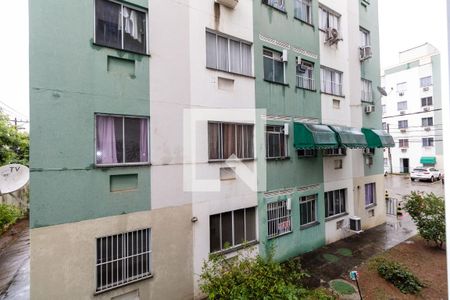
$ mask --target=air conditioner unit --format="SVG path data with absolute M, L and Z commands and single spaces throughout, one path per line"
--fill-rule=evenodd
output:
M 423 107 L 423 111 L 429 111 L 432 109 L 428 106 L 424 106 L 426 107 Z
M 285 136 L 289 135 L 289 123 L 284 123 L 284 135 L 287 135 Z
M 329 44 L 327 45 L 332 45 L 342 40 L 343 39 L 339 37 L 339 33 L 337 29 L 329 27 L 329 28 L 326 29 L 326 36 L 325 43 Z
M 357 232 L 355 233 L 360 233 L 362 232 L 361 225 L 361 218 L 356 216 L 353 216 L 349 218 L 349 223 L 350 231 Z
M 399 96 L 404 96 L 404 92 L 399 92 Z
M 401 152 L 404 153 L 408 152 L 407 151 L 407 148 L 401 148 Z
M 429 91 L 429 87 L 423 87 L 423 91 Z
M 424 130 L 426 131 L 430 131 L 432 129 L 429 127 L 425 127 Z
M 215 0 L 215 2 L 223 5 L 230 8 L 235 8 L 239 1 L 240 0 Z
M 404 115 L 405 113 L 405 111 L 400 111 L 400 115 Z
M 283 62 L 287 62 L 288 60 L 288 51 L 285 49 L 283 49 L 282 54 L 282 60 Z
M 364 109 L 365 113 L 370 113 L 375 111 L 375 106 L 373 105 L 366 105 Z
M 363 61 L 372 57 L 372 51 L 371 46 L 363 46 L 365 47 L 360 47 L 360 61 Z
M 399 132 L 405 133 L 407 131 L 405 130 L 407 129 L 403 128 L 399 130 L 401 131 Z

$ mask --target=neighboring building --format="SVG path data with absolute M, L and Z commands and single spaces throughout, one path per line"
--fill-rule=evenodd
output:
M 395 173 L 409 173 L 412 168 L 422 165 L 435 167 L 439 169 L 443 169 L 443 134 L 441 88 L 440 55 L 435 47 L 427 43 L 399 53 L 399 64 L 385 70 L 382 78 L 384 87 L 388 95 L 382 99 L 383 109 L 383 127 L 390 132 L 394 138 L 396 146 L 390 150 L 390 156 L 387 150 L 384 155 L 385 167 Z
M 110 0 L 53 0 L 30 1 L 30 40 L 31 160 L 31 297 L 37 299 L 188 299 L 202 297 L 198 282 L 202 264 L 212 253 L 224 253 L 231 257 L 245 246 L 266 257 L 273 249 L 275 260 L 284 260 L 385 222 L 385 213 L 382 149 L 393 145 L 392 138 L 381 130 L 381 101 L 376 87 L 380 85 L 377 1 L 301 0 L 284 1 L 266 0 L 165 0 L 153 5 L 145 0 L 116 1 Z M 351 219 L 361 222 L 361 229 L 349 224 Z

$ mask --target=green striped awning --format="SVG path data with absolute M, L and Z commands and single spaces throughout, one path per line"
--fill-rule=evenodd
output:
M 420 162 L 421 164 L 426 165 L 435 165 L 436 163 L 436 157 L 421 157 Z
M 395 145 L 393 137 L 385 131 L 383 130 L 379 130 L 364 128 L 361 129 L 366 138 L 368 148 L 376 148 L 395 147 Z
M 338 141 L 341 147 L 354 148 L 364 148 L 368 147 L 367 141 L 365 136 L 360 129 L 344 126 L 334 126 L 329 125 L 330 128 L 337 133 Z
M 337 148 L 339 145 L 336 137 L 336 133 L 327 126 L 325 125 L 314 124 L 300 123 L 294 123 L 294 146 L 297 150 L 302 149 L 324 149 Z

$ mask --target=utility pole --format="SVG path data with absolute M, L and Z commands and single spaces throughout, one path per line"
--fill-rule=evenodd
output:
M 388 159 L 389 163 L 390 173 L 391 174 L 393 173 L 392 162 L 391 150 L 389 146 L 388 149 Z M 390 124 L 388 123 L 386 123 L 387 127 L 387 133 L 391 132 L 390 131 Z
M 15 117 L 14 122 L 14 126 L 17 131 L 17 117 Z

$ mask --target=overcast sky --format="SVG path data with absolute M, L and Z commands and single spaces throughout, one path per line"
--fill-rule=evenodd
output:
M 446 0 L 433 0 L 429 1 L 419 0 L 379 0 L 379 14 L 381 49 L 381 70 L 398 63 L 398 52 L 427 42 L 437 47 L 444 55 L 447 51 L 446 22 Z M 28 120 L 29 113 L 28 70 L 28 16 L 24 13 L 3 13 L 0 19 L 0 25 L 4 46 L 0 48 L 0 106 L 13 117 Z M 4 12 L 27 12 L 28 0 L 15 0 L 13 1 L 3 1 L 2 8 Z M 345 0 L 349 2 L 358 0 Z

